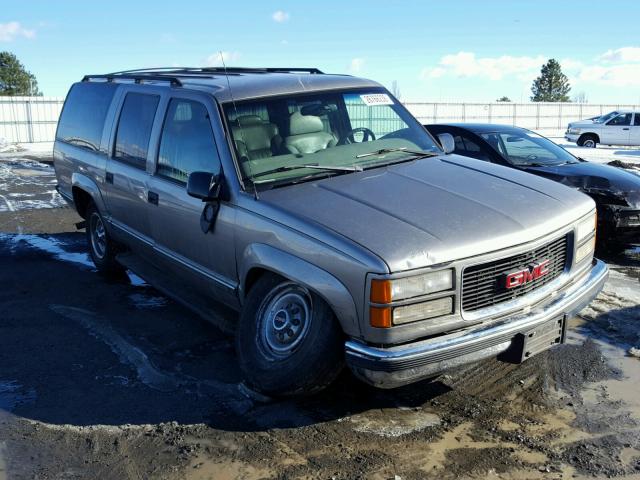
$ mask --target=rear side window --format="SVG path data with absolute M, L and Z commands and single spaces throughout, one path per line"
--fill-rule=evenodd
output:
M 56 136 L 57 140 L 92 150 L 99 150 L 105 118 L 117 87 L 117 85 L 110 83 L 97 83 L 84 82 L 73 85 L 67 97 L 58 125 Z
M 634 124 L 634 126 L 640 126 L 640 113 L 635 113 Z
M 156 95 L 133 93 L 127 93 L 121 112 L 116 134 L 116 140 L 113 158 L 130 164 L 141 169 L 145 169 L 147 154 L 152 127 L 160 97 Z
M 202 171 L 217 174 L 221 167 L 207 109 L 203 104 L 195 101 L 180 99 L 172 99 L 168 108 L 163 128 L 158 159 L 157 174 L 181 183 L 186 183 L 189 174 L 195 171 Z

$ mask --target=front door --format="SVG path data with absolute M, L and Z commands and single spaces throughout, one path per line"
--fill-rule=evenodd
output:
M 640 146 L 640 112 L 636 112 L 634 115 L 634 121 L 630 131 L 629 145 Z
M 217 174 L 221 172 L 221 165 L 213 133 L 209 112 L 205 104 L 195 99 L 175 97 L 169 100 L 160 138 L 154 175 L 150 178 L 149 192 L 154 198 L 154 203 L 150 206 L 152 229 L 158 260 L 185 278 L 196 287 L 209 292 L 214 291 L 224 301 L 235 295 L 235 256 L 233 232 L 234 210 L 222 201 L 213 231 L 206 233 L 202 231 L 200 219 L 205 204 L 200 200 L 187 195 L 186 185 L 190 172 L 203 171 Z
M 607 145 L 629 145 L 630 129 L 633 113 L 622 113 L 609 120 L 602 128 L 600 138 L 600 143 Z

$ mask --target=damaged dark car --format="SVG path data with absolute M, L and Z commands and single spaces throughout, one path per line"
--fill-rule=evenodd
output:
M 429 132 L 442 142 L 450 142 L 454 153 L 477 159 L 515 168 L 562 183 L 568 186 L 576 188 L 592 197 L 597 204 L 598 218 L 597 233 L 599 250 L 616 254 L 631 245 L 640 244 L 640 175 L 618 167 L 593 163 L 574 156 L 566 150 L 549 140 L 529 130 L 512 126 L 485 124 L 435 124 L 425 126 Z

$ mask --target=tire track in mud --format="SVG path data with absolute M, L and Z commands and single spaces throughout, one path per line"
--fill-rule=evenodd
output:
M 93 312 L 81 308 L 55 304 L 48 306 L 54 312 L 81 325 L 89 334 L 108 345 L 121 362 L 130 366 L 137 372 L 138 380 L 145 385 L 151 388 L 165 393 L 187 388 L 193 389 L 199 395 L 215 401 L 218 405 L 237 415 L 241 415 L 252 409 L 255 403 L 243 394 L 239 384 L 226 383 L 212 379 L 200 380 L 181 374 L 164 372 L 158 369 L 141 349 L 129 342 L 112 328 L 107 321 L 102 319 Z

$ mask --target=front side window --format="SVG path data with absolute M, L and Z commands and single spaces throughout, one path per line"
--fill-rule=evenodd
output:
M 547 166 L 558 165 L 577 162 L 576 158 L 574 157 L 565 150 L 549 140 L 541 136 L 529 131 L 518 131 L 514 132 L 502 132 L 482 133 L 481 136 L 499 153 L 515 166 Z
M 474 141 L 467 136 L 459 135 L 454 136 L 455 148 L 454 153 L 465 156 L 485 161 L 490 161 L 490 157 L 483 148 Z
M 181 183 L 186 183 L 189 174 L 195 171 L 203 171 L 216 174 L 220 172 L 220 162 L 207 109 L 204 105 L 198 102 L 184 99 L 172 99 L 169 104 L 162 132 L 157 168 L 157 174 Z
M 223 105 L 243 180 L 253 185 L 266 184 L 277 186 L 350 171 L 376 167 L 441 152 L 434 140 L 403 106 L 395 101 L 382 89 L 368 89 L 359 91 L 337 91 L 266 98 Z
M 626 113 L 628 114 L 622 114 L 617 116 L 611 120 L 606 124 L 609 126 L 627 126 L 631 125 L 632 114 L 630 113 Z
M 148 149 L 152 127 L 160 97 L 156 95 L 133 93 L 128 93 L 123 104 L 117 129 L 115 146 L 113 158 L 145 170 Z

